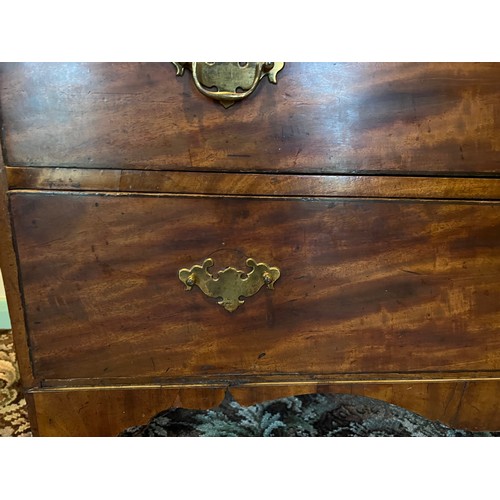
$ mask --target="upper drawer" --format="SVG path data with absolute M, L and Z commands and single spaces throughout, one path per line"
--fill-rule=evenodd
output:
M 166 63 L 44 63 L 2 64 L 1 99 L 4 148 L 7 164 L 15 166 L 56 166 L 134 168 L 224 171 L 255 171 L 329 173 L 466 174 L 498 174 L 500 170 L 500 63 L 288 63 L 279 74 L 277 86 L 262 82 L 252 96 L 228 109 L 200 94 L 189 77 L 177 78 L 172 64 Z

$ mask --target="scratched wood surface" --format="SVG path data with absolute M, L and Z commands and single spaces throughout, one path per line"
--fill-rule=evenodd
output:
M 217 406 L 223 400 L 225 387 L 162 387 L 81 389 L 73 390 L 34 391 L 28 395 L 33 401 L 37 411 L 36 434 L 43 436 L 115 436 L 128 427 L 147 423 L 152 416 L 169 407 L 205 409 Z M 268 385 L 235 387 L 231 388 L 232 395 L 241 405 L 249 405 L 272 399 L 307 393 L 347 393 L 380 399 L 403 407 L 432 420 L 437 420 L 453 427 L 471 430 L 496 430 L 500 428 L 500 414 L 497 403 L 500 397 L 500 380 L 476 382 L 472 381 L 431 383 L 369 383 L 321 385 L 315 384 L 279 386 Z
M 159 169 L 309 173 L 473 174 L 497 175 L 500 171 L 500 63 L 296 63 L 287 64 L 279 75 L 277 87 L 263 80 L 253 96 L 227 109 L 203 96 L 196 90 L 189 74 L 179 79 L 171 63 L 4 63 L 1 67 L 1 98 L 5 160 L 8 165 Z
M 186 197 L 63 193 L 14 193 L 10 195 L 25 301 L 25 307 L 35 376 L 42 379 L 119 378 L 158 380 L 179 377 L 247 376 L 270 374 L 313 374 L 500 370 L 500 314 L 498 303 L 500 288 L 500 206 L 494 202 L 452 202 L 396 200 L 313 200 Z M 282 274 L 273 291 L 263 289 L 231 315 L 196 288 L 187 293 L 177 276 L 178 269 L 202 263 L 209 256 L 215 260 L 214 272 L 229 265 L 242 269 L 247 256 L 280 268 Z

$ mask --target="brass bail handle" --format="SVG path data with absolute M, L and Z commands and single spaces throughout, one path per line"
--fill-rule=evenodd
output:
M 194 62 L 192 64 L 192 71 L 194 83 L 199 91 L 206 96 L 219 101 L 235 101 L 242 100 L 253 92 L 257 86 L 261 78 L 263 77 L 262 70 L 264 63 L 260 62 L 256 63 L 255 68 L 255 72 L 253 82 L 250 88 L 244 92 L 214 91 L 209 90 L 202 85 L 199 81 L 197 67 L 198 69 L 198 63 Z M 270 65 L 274 63 L 266 63 Z
M 174 62 L 177 72 L 177 76 L 183 76 L 185 69 L 191 70 L 196 89 L 205 96 L 218 101 L 226 108 L 247 97 L 255 90 L 260 81 L 265 77 L 273 84 L 277 84 L 277 74 L 286 64 L 282 62 L 252 62 L 242 63 L 228 62 L 224 63 L 204 62 Z M 218 90 L 213 90 L 214 86 Z

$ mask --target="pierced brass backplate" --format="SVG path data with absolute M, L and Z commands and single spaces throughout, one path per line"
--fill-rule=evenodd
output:
M 246 264 L 251 270 L 249 273 L 229 267 L 219 272 L 216 278 L 207 270 L 215 264 L 211 258 L 206 258 L 202 265 L 194 265 L 191 269 L 184 268 L 179 271 L 179 278 L 186 286 L 186 290 L 191 290 L 194 285 L 197 285 L 207 296 L 220 299 L 217 303 L 230 312 L 234 311 L 245 302 L 240 297 L 249 297 L 257 293 L 264 284 L 270 289 L 273 289 L 273 285 L 280 276 L 280 270 L 275 267 L 271 267 L 264 263 L 257 263 L 254 259 L 250 258 L 246 259 Z
M 251 94 L 255 89 L 261 79 L 267 76 L 271 83 L 277 84 L 277 74 L 284 66 L 285 62 L 193 62 L 189 63 L 183 62 L 174 62 L 177 72 L 177 76 L 182 76 L 186 68 L 191 70 L 196 87 L 202 94 L 218 101 L 226 108 Z

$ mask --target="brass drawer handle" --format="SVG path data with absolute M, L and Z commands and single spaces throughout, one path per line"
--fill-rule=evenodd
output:
M 191 290 L 194 285 L 197 285 L 207 296 L 221 299 L 217 302 L 230 312 L 234 311 L 245 302 L 239 297 L 250 297 L 257 293 L 264 284 L 270 289 L 273 289 L 274 284 L 280 276 L 280 270 L 276 267 L 271 267 L 264 263 L 257 263 L 254 259 L 250 258 L 246 259 L 246 264 L 251 270 L 249 273 L 229 267 L 219 272 L 216 278 L 207 270 L 214 265 L 214 261 L 210 258 L 206 258 L 202 265 L 195 265 L 189 269 L 185 268 L 179 270 L 179 278 L 186 286 L 186 290 Z
M 194 82 L 198 90 L 206 96 L 219 101 L 226 108 L 230 107 L 235 101 L 242 100 L 253 92 L 261 79 L 267 76 L 271 83 L 277 84 L 277 73 L 284 67 L 285 63 L 281 62 L 248 62 L 244 63 L 232 62 L 194 62 L 188 63 L 174 62 L 177 72 L 177 76 L 183 76 L 185 68 L 191 69 Z M 211 90 L 215 86 L 217 91 Z

